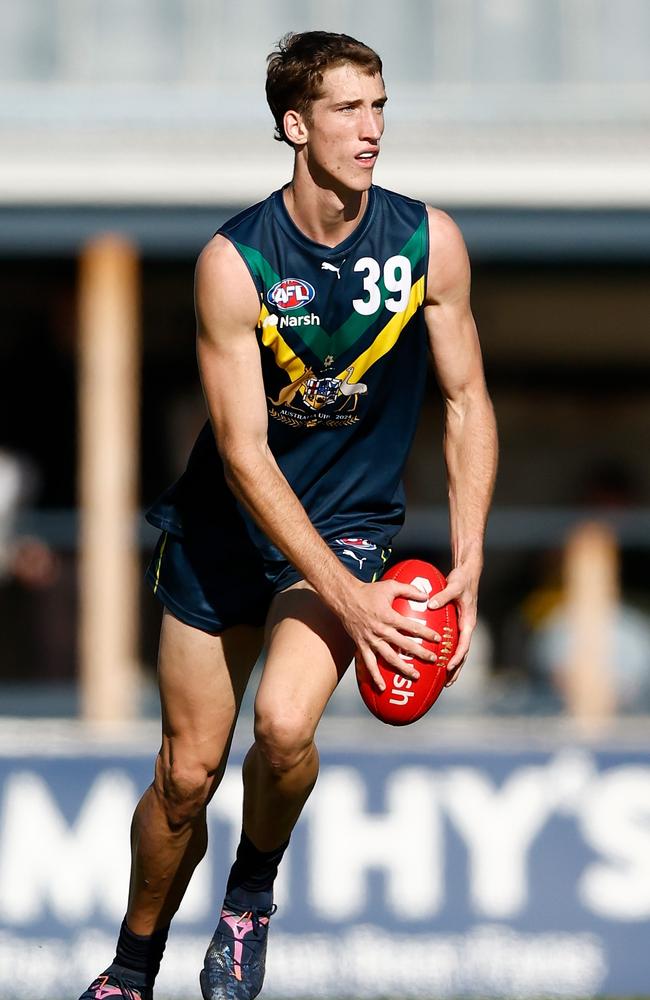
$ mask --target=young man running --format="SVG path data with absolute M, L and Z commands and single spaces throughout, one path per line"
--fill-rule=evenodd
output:
M 185 473 L 157 502 L 148 517 L 163 530 L 148 576 L 164 607 L 159 660 L 163 737 L 153 783 L 137 806 L 132 829 L 132 871 L 128 906 L 113 964 L 84 992 L 82 1000 L 119 996 L 140 1000 L 151 998 L 169 926 L 207 844 L 206 807 L 222 777 L 244 689 L 263 641 L 267 657 L 255 704 L 255 741 L 245 760 L 242 839 L 227 884 L 223 909 L 199 979 L 205 1000 L 252 1000 L 262 987 L 268 926 L 273 912 L 273 880 L 301 810 L 316 781 L 319 761 L 314 739 L 317 721 L 355 652 L 382 688 L 377 655 L 406 676 L 417 677 L 398 652 L 426 655 L 416 641 L 434 632 L 392 611 L 395 596 L 421 598 L 419 590 L 379 578 L 403 516 L 402 472 L 418 418 L 429 349 L 446 404 L 445 455 L 449 485 L 453 567 L 439 602 L 458 601 L 461 621 L 460 643 L 449 667 L 449 684 L 459 675 L 475 622 L 484 529 L 495 473 L 496 435 L 469 298 L 469 267 L 462 236 L 447 215 L 372 185 L 386 102 L 380 59 L 370 48 L 345 35 L 309 32 L 287 36 L 268 62 L 267 95 L 280 138 L 295 150 L 293 181 L 226 224 L 201 253 L 195 274 L 199 365 L 211 422 L 200 434 Z

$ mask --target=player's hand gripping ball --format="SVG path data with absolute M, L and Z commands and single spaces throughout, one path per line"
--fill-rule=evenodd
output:
M 432 596 L 446 587 L 446 577 L 432 564 L 419 560 L 412 559 L 398 563 L 385 574 L 383 579 L 395 579 L 414 586 L 423 592 L 422 602 L 399 597 L 394 600 L 392 608 L 406 617 L 422 621 L 442 637 L 439 643 L 423 641 L 421 645 L 437 654 L 437 662 L 431 663 L 400 653 L 400 657 L 407 663 L 414 663 L 420 674 L 419 680 L 411 680 L 396 672 L 392 666 L 388 666 L 378 656 L 378 666 L 386 684 L 384 692 L 378 691 L 364 664 L 357 662 L 357 681 L 362 698 L 369 709 L 379 720 L 392 725 L 407 725 L 422 717 L 433 705 L 448 680 L 447 665 L 458 644 L 458 622 L 455 604 L 449 603 L 438 609 L 429 609 L 426 604 Z

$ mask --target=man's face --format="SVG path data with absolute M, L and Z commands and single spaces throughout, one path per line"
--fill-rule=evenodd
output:
M 310 170 L 313 176 L 326 182 L 330 178 L 338 185 L 357 192 L 366 190 L 371 186 L 373 169 L 379 152 L 379 142 L 384 130 L 383 108 L 387 99 L 382 78 L 379 74 L 371 76 L 361 72 L 351 63 L 328 69 L 323 76 L 322 96 L 313 102 L 308 127 L 307 151 Z

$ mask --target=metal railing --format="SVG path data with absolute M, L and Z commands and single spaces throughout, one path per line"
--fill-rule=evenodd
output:
M 486 537 L 486 549 L 491 550 L 527 550 L 548 548 L 561 543 L 571 529 L 580 523 L 596 520 L 611 528 L 622 548 L 650 549 L 650 508 L 642 507 L 610 512 L 582 507 L 503 507 L 492 509 Z M 76 549 L 79 526 L 78 513 L 73 509 L 26 510 L 18 518 L 16 533 L 38 537 L 55 548 L 70 550 Z M 400 548 L 413 547 L 426 541 L 429 548 L 442 548 L 448 545 L 448 513 L 445 507 L 427 507 L 409 506 L 405 524 L 398 537 Z M 153 547 L 159 531 L 147 524 L 142 514 L 138 518 L 137 535 L 142 548 Z

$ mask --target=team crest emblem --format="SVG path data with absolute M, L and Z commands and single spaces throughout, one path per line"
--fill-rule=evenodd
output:
M 301 279 L 288 278 L 277 282 L 267 293 L 268 301 L 282 311 L 288 311 L 308 305 L 315 297 L 315 290 L 311 284 Z
M 305 383 L 303 398 L 305 403 L 311 408 L 317 410 L 326 405 L 334 403 L 340 396 L 344 398 L 344 406 L 348 401 L 348 399 L 352 398 L 352 410 L 356 409 L 357 397 L 367 392 L 367 385 L 359 382 L 351 384 L 349 380 L 353 371 L 351 367 L 346 370 L 342 378 L 325 377 L 321 378 L 311 377 Z
M 364 383 L 351 381 L 355 369 L 351 365 L 338 377 L 318 374 L 308 365 L 290 384 L 283 387 L 275 398 L 268 395 L 270 416 L 292 427 L 344 427 L 357 423 L 359 419 L 356 413 L 359 398 L 367 393 L 369 387 Z M 333 356 L 325 358 L 325 368 L 331 367 L 335 360 Z
M 340 383 L 340 379 L 329 378 L 311 378 L 306 382 L 304 394 L 304 400 L 307 405 L 314 409 L 319 409 L 324 405 L 334 402 L 339 395 Z

